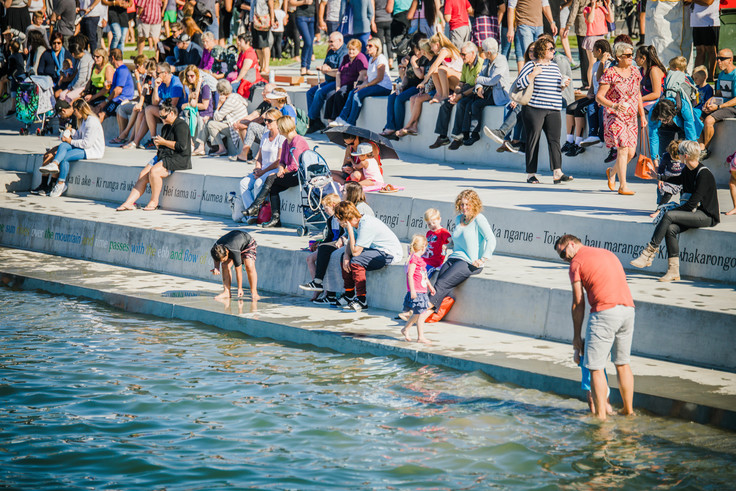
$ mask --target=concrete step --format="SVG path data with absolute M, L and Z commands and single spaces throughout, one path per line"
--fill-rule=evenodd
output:
M 5 194 L 0 196 L 0 245 L 204 280 L 213 281 L 209 251 L 215 240 L 233 228 L 229 220 L 170 211 L 117 213 L 107 204 L 72 198 L 38 198 Z M 735 371 L 736 367 L 731 340 L 736 332 L 736 294 L 733 287 L 721 284 L 689 281 L 661 284 L 647 275 L 629 275 L 629 281 L 637 306 L 637 323 L 634 352 L 644 356 Z M 496 254 L 483 273 L 470 279 L 457 290 L 457 304 L 448 316 L 448 321 L 485 328 L 491 328 L 548 340 L 570 342 L 572 334 L 570 312 L 571 296 L 566 264 Z M 264 230 L 247 227 L 259 243 L 257 264 L 259 288 L 289 295 L 305 295 L 297 286 L 309 279 L 305 261 L 306 238 L 298 238 L 288 229 Z M 396 265 L 369 274 L 368 299 L 371 307 L 399 312 L 406 289 L 404 265 Z M 100 275 L 98 281 L 104 283 L 107 279 Z
M 604 180 L 579 178 L 567 185 L 526 185 L 524 174 L 466 165 L 451 165 L 416 159 L 384 161 L 385 181 L 407 188 L 395 194 L 368 193 L 368 201 L 378 216 L 403 240 L 408 240 L 414 233 L 426 233 L 423 214 L 430 206 L 439 209 L 448 228 L 453 227 L 454 201 L 460 190 L 471 187 L 478 192 L 485 206 L 484 213 L 497 234 L 497 252 L 549 260 L 558 259 L 552 247 L 556 236 L 572 232 L 588 243 L 609 249 L 616 253 L 626 268 L 651 237 L 653 227 L 649 216 L 655 204 L 655 188 L 652 182 L 635 182 L 631 185 L 638 195 L 624 197 L 608 191 Z M 161 204 L 164 209 L 230 218 L 231 212 L 227 199 L 229 192 L 239 193 L 239 180 L 253 169 L 249 165 L 220 158 L 194 157 L 192 170 L 177 172 L 165 181 Z M 125 200 L 144 163 L 152 158 L 154 152 L 142 150 L 126 150 L 110 147 L 102 160 L 72 162 L 67 196 L 121 203 Z M 736 218 L 724 216 L 718 227 L 689 231 L 680 236 L 682 274 L 689 277 L 736 284 L 736 256 L 730 246 L 736 239 Z M 54 138 L 7 136 L 0 147 L 0 168 L 34 173 L 33 187 L 39 183 L 40 152 L 56 144 Z M 293 226 L 301 225 L 301 197 L 298 187 L 282 192 L 282 221 Z M 339 167 L 344 151 L 321 135 L 309 140 L 325 158 L 333 170 Z M 664 248 L 650 271 L 662 274 L 667 269 Z M 730 205 L 730 196 L 726 189 L 718 191 L 722 209 Z M 145 204 L 149 198 L 147 193 L 140 202 Z M 542 177 L 543 182 L 550 183 L 551 177 Z
M 8 193 L 13 192 L 28 192 L 31 188 L 32 174 L 27 172 L 7 170 L 0 170 L 0 192 L 4 192 Z
M 498 382 L 550 392 L 580 400 L 570 402 L 570 409 L 585 415 L 588 411 L 580 385 L 580 369 L 573 364 L 569 344 L 488 329 L 480 330 L 466 325 L 442 323 L 427 325 L 424 333 L 434 344 L 427 346 L 404 342 L 398 331 L 403 325 L 392 320 L 393 313 L 372 308 L 359 314 L 315 307 L 302 298 L 262 292 L 263 298 L 255 303 L 249 299 L 218 302 L 212 299 L 219 288 L 210 282 L 88 261 L 63 258 L 31 252 L 0 248 L 0 278 L 2 284 L 15 288 L 44 290 L 53 294 L 78 296 L 102 302 L 125 311 L 198 322 L 246 335 L 326 348 L 348 354 L 404 357 L 421 364 L 441 365 L 463 371 L 481 370 Z M 736 374 L 634 356 L 630 363 L 635 377 L 634 406 L 641 418 L 648 418 L 647 411 L 657 415 L 679 418 L 736 430 Z M 608 366 L 612 404 L 620 404 L 613 365 Z

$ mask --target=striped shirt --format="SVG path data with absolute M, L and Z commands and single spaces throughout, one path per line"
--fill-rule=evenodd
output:
M 528 105 L 539 109 L 560 110 L 562 106 L 562 76 L 558 66 L 553 62 L 546 64 L 539 64 L 543 71 L 534 79 L 534 86 L 532 98 Z M 534 68 L 535 63 L 531 61 L 526 63 L 519 74 L 516 83 L 520 89 L 526 88 L 530 84 L 529 75 Z
M 139 14 L 139 21 L 144 24 L 154 25 L 161 24 L 162 20 L 162 9 L 163 5 L 162 0 L 142 0 L 137 3 Z

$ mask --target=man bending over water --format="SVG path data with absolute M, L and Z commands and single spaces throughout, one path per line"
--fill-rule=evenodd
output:
M 238 230 L 234 230 L 218 239 L 211 249 L 211 255 L 214 261 L 214 268 L 210 271 L 215 275 L 221 275 L 224 289 L 215 299 L 231 298 L 231 286 L 232 278 L 230 270 L 231 266 L 235 266 L 235 275 L 237 283 L 237 297 L 243 297 L 242 274 L 241 265 L 245 267 L 251 292 L 251 298 L 257 301 L 260 297 L 257 292 L 257 274 L 255 266 L 257 243 L 248 233 Z

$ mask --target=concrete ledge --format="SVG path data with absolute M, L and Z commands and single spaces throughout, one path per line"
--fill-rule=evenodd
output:
M 31 190 L 31 181 L 32 175 L 28 173 L 20 171 L 14 171 L 0 170 L 0 192 L 25 192 Z
M 444 324 L 429 325 L 427 335 L 436 342 L 433 346 L 413 346 L 398 339 L 398 326 L 389 320 L 389 312 L 350 314 L 316 308 L 298 299 L 270 295 L 257 303 L 237 301 L 221 304 L 212 300 L 216 287 L 209 283 L 102 264 L 61 258 L 23 251 L 0 249 L 0 279 L 3 284 L 16 288 L 43 290 L 54 294 L 73 295 L 94 299 L 126 311 L 199 322 L 248 335 L 332 349 L 342 353 L 405 357 L 422 364 L 435 364 L 466 371 L 480 370 L 502 383 L 509 383 L 580 399 L 580 371 L 570 361 L 569 346 L 490 330 L 479 331 L 456 325 L 450 330 Z M 736 398 L 736 375 L 633 357 L 631 365 L 636 377 L 635 409 L 651 411 L 655 414 L 736 429 L 736 414 L 733 409 Z M 612 390 L 611 399 L 614 404 L 620 403 L 618 390 Z M 580 402 L 580 414 L 587 412 L 587 405 Z M 616 379 L 611 372 L 611 386 L 616 388 Z
M 129 222 L 131 215 L 116 213 L 108 208 L 87 202 L 83 203 L 84 215 L 74 216 L 79 207 L 73 200 L 57 201 L 62 212 L 40 208 L 29 212 L 22 198 L 14 204 L 1 206 L 0 244 L 13 247 L 211 281 L 209 250 L 215 239 L 230 229 L 220 222 L 168 212 L 157 214 L 137 213 L 134 225 Z M 736 371 L 736 364 L 730 343 L 722 342 L 736 335 L 736 312 L 732 288 L 710 284 L 682 283 L 657 286 L 656 294 L 652 292 L 653 280 L 647 276 L 630 280 L 637 308 L 636 352 L 646 356 Z M 550 340 L 571 341 L 569 288 L 565 264 L 496 256 L 484 273 L 470 279 L 458 289 L 456 305 L 448 317 L 449 321 L 486 328 L 493 328 Z M 258 259 L 259 288 L 286 294 L 302 294 L 297 285 L 309 279 L 305 261 L 304 240 L 282 230 L 266 231 L 251 230 L 259 244 Z M 401 264 L 369 274 L 369 304 L 374 307 L 396 311 L 400 310 L 405 291 L 405 272 Z

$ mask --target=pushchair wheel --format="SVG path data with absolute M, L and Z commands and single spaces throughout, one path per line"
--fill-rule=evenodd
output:
M 298 236 L 301 237 L 307 235 L 307 231 L 306 227 L 300 226 L 299 226 L 296 231 Z

